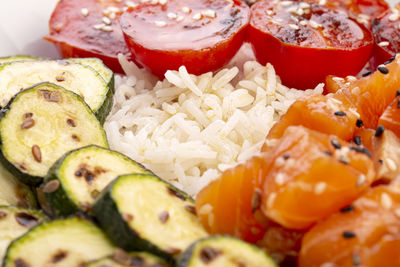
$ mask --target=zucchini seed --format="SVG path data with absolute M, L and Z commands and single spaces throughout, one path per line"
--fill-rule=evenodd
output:
M 53 180 L 44 185 L 42 192 L 43 191 L 45 193 L 52 193 L 56 191 L 60 185 L 60 182 L 57 180 Z
M 35 216 L 28 214 L 24 212 L 18 212 L 20 213 L 16 213 L 15 216 L 16 221 L 22 226 L 29 228 L 31 228 L 37 225 L 38 223 L 38 218 L 35 217 Z
M 34 126 L 35 125 L 35 121 L 31 118 L 27 118 L 29 119 L 25 119 L 21 125 L 21 129 L 23 130 L 28 129 Z
M 52 257 L 52 258 L 51 262 L 53 263 L 57 263 L 61 261 L 67 257 L 68 253 L 65 251 L 59 250 L 59 251 L 55 253 Z
M 0 211 L 0 219 L 5 218 L 8 214 L 6 212 L 2 211 Z
M 168 220 L 170 216 L 168 212 L 169 211 L 162 211 L 159 215 L 159 219 L 161 223 L 165 224 Z
M 196 207 L 191 205 L 187 205 L 186 207 L 185 205 L 185 209 L 189 212 L 195 215 L 197 215 L 196 208 Z
M 23 260 L 24 259 L 19 258 L 15 260 L 14 263 L 16 267 L 30 267 L 30 265 Z
M 130 214 L 124 213 L 126 214 L 122 214 L 122 219 L 127 222 L 129 222 L 133 220 L 134 218 L 134 216 Z
M 39 163 L 41 163 L 42 159 L 41 151 L 39 146 L 37 145 L 33 145 L 31 151 L 32 149 L 32 154 L 35 160 Z

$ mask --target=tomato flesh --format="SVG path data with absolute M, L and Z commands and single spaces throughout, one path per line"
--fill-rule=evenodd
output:
M 398 252 L 400 248 L 400 222 L 399 218 L 400 204 L 400 195 L 398 189 L 387 186 L 378 186 L 368 192 L 367 194 L 355 201 L 351 208 L 344 209 L 342 212 L 334 214 L 326 220 L 319 223 L 315 226 L 304 236 L 300 253 L 299 262 L 299 267 L 317 267 L 321 266 L 325 263 L 330 263 L 334 266 L 341 266 L 345 267 L 360 266 L 374 267 L 383 266 L 400 266 L 400 255 Z
M 55 44 L 61 54 L 64 58 L 75 57 L 97 57 L 103 60 L 106 65 L 114 71 L 120 73 L 124 73 L 118 61 L 118 54 L 121 53 L 128 57 L 128 59 L 132 60 L 129 50 L 126 44 L 121 31 L 118 19 L 121 14 L 124 7 L 127 7 L 123 1 L 118 2 L 113 0 L 70 0 L 66 1 L 59 1 L 50 19 L 50 35 L 44 38 Z
M 129 10 L 121 16 L 121 26 L 130 50 L 139 63 L 161 78 L 167 70 L 177 70 L 182 65 L 186 66 L 189 73 L 199 74 L 215 70 L 223 66 L 231 59 L 241 46 L 245 38 L 249 17 L 249 8 L 242 1 L 236 0 L 231 1 L 221 0 L 210 1 L 206 0 L 169 0 L 165 5 L 146 3 Z
M 296 1 L 289 5 L 284 4 L 289 1 L 278 1 L 262 0 L 252 6 L 248 39 L 251 43 L 257 59 L 262 64 L 269 62 L 276 68 L 277 74 L 281 77 L 283 84 L 292 87 L 303 89 L 315 87 L 319 83 L 324 82 L 326 76 L 330 74 L 339 76 L 354 75 L 358 73 L 369 59 L 373 45 L 372 36 L 366 28 L 351 19 L 344 13 L 318 4 Z
M 387 61 L 393 56 L 400 51 L 400 38 L 399 23 L 400 15 L 399 17 L 400 8 L 396 8 L 387 11 L 380 16 L 375 19 L 372 24 L 372 31 L 375 42 L 373 56 L 371 61 L 372 67 L 376 68 L 378 65 L 382 64 Z

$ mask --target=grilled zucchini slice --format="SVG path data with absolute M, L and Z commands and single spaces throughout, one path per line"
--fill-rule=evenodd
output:
M 76 63 L 89 66 L 91 67 L 100 74 L 103 79 L 105 80 L 108 85 L 108 86 L 114 93 L 114 74 L 109 68 L 105 66 L 102 60 L 98 58 L 69 58 L 65 60 L 72 63 Z
M 3 259 L 8 246 L 12 241 L 27 232 L 27 231 L 45 220 L 44 214 L 39 211 L 16 207 L 6 206 L 0 206 L 0 258 Z
M 19 238 L 13 241 L 8 248 L 6 255 L 3 261 L 3 267 L 19 267 L 23 266 L 36 267 L 50 266 L 75 267 L 84 266 L 87 262 L 113 254 L 114 249 L 113 244 L 96 225 L 85 219 L 76 217 L 55 220 L 43 223 L 35 227 Z
M 33 56 L 23 55 L 16 55 L 18 56 L 1 57 L 0 60 L 0 65 L 6 63 L 18 61 L 35 61 L 40 60 L 42 59 Z
M 37 207 L 35 196 L 29 187 L 22 183 L 13 175 L 0 163 L 0 205 L 8 205 L 35 208 Z
M 191 245 L 179 258 L 177 263 L 177 267 L 218 267 L 222 266 L 227 267 L 235 267 L 239 266 L 254 267 L 277 267 L 277 264 L 263 251 L 259 248 L 236 238 L 229 236 L 213 236 L 198 241 Z
M 131 266 L 136 267 L 166 267 L 170 266 L 165 261 L 158 257 L 148 253 L 144 252 L 132 252 L 128 254 L 122 250 L 118 249 L 114 252 L 114 256 L 109 256 L 89 263 L 84 267 L 127 267 Z
M 40 183 L 54 162 L 68 151 L 92 144 L 108 147 L 106 136 L 99 122 L 88 107 L 78 95 L 59 86 L 48 83 L 43 83 L 25 90 L 16 95 L 6 108 L 2 110 L 0 124 L 1 158 L 8 169 L 25 183 L 36 184 Z
M 103 123 L 112 106 L 112 91 L 102 77 L 91 67 L 62 60 L 58 61 L 37 61 L 11 62 L 0 65 L 0 105 L 4 107 L 9 102 L 12 97 L 20 91 L 41 82 L 49 82 L 54 83 L 76 93 L 82 97 L 102 123 Z
M 196 215 L 193 201 L 190 197 L 176 188 L 153 175 L 139 174 L 121 176 L 112 182 L 101 194 L 93 207 L 93 211 L 94 215 L 98 220 L 101 226 L 111 239 L 119 246 L 128 251 L 137 250 L 147 251 L 160 256 L 171 262 L 174 260 L 174 256 L 184 250 L 197 239 L 204 237 L 208 235 L 202 226 L 199 219 Z
M 44 183 L 44 187 L 49 183 L 58 183 L 59 185 L 55 191 L 44 193 L 53 215 L 64 216 L 80 211 L 78 210 L 89 212 L 96 197 L 109 183 L 117 177 L 124 174 L 141 173 L 152 173 L 141 165 L 127 157 L 117 152 L 100 147 L 92 145 L 69 152 L 54 164 L 45 178 Z

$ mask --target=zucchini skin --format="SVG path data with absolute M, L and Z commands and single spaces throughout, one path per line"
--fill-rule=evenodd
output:
M 107 186 L 100 194 L 93 207 L 93 213 L 100 226 L 110 239 L 118 246 L 127 251 L 147 251 L 162 258 L 171 264 L 175 264 L 175 258 L 152 243 L 140 237 L 140 234 L 131 229 L 129 225 L 122 217 L 112 195 L 112 188 L 118 181 L 118 180 L 130 175 L 123 175 L 120 176 Z M 141 176 L 145 176 L 154 178 L 157 176 L 145 174 L 140 174 Z M 188 196 L 185 193 L 184 196 Z M 169 184 L 163 181 L 164 183 Z
M 113 90 L 108 85 L 108 90 L 104 100 L 101 106 L 98 110 L 94 111 L 94 115 L 96 116 L 99 121 L 101 125 L 103 125 L 105 121 L 113 106 Z
M 84 212 L 70 197 L 67 193 L 61 181 L 60 184 L 56 191 L 49 193 L 44 193 L 46 203 L 42 203 L 40 204 L 48 206 L 51 210 L 48 215 L 51 217 L 66 217 L 72 214 L 80 212 Z M 42 186 L 49 182 L 53 180 L 58 180 L 57 171 L 61 168 L 64 161 L 67 158 L 72 154 L 83 149 L 91 147 L 96 147 L 102 149 L 102 147 L 95 145 L 88 145 L 68 152 L 59 159 L 54 164 L 49 170 L 48 174 L 44 178 Z M 144 166 L 136 162 L 134 163 L 148 171 L 149 175 L 152 171 L 147 170 Z M 127 156 L 120 154 L 125 157 Z
M 0 149 L 0 163 L 12 174 L 16 177 L 22 182 L 28 185 L 35 186 L 39 186 L 43 181 L 43 177 L 39 176 L 31 175 L 27 173 L 21 171 L 11 163 L 7 160 L 3 153 L 2 149 Z M 67 91 L 73 95 L 77 99 L 82 102 L 85 107 L 89 111 L 93 114 L 93 112 L 88 105 L 80 96 L 73 92 L 65 89 L 64 88 L 54 84 L 46 82 L 41 82 L 43 83 L 36 84 L 21 91 L 17 94 L 12 97 L 6 106 L 0 110 L 0 121 L 6 116 L 8 111 L 10 110 L 13 103 L 18 97 L 27 91 L 42 85 L 46 85 L 61 89 Z M 103 138 L 105 142 L 106 148 L 109 148 L 107 137 L 104 129 L 102 129 Z M 0 131 L 0 147 L 3 146 L 2 137 Z

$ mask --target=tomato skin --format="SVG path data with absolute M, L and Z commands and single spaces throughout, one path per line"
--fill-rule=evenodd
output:
M 178 70 L 180 66 L 184 65 L 190 74 L 201 74 L 209 71 L 213 71 L 224 66 L 235 54 L 239 49 L 243 43 L 247 34 L 247 28 L 250 14 L 247 5 L 238 0 L 234 0 L 230 13 L 223 9 L 222 5 L 226 5 L 227 1 L 219 0 L 211 2 L 190 0 L 191 1 L 171 0 L 165 6 L 161 7 L 148 4 L 143 4 L 136 8 L 128 10 L 121 18 L 121 23 L 125 38 L 132 54 L 138 62 L 154 74 L 162 78 L 167 70 Z M 188 7 L 199 8 L 203 3 L 206 8 L 210 3 L 216 11 L 216 17 L 212 19 L 204 18 L 201 20 L 209 20 L 197 28 L 198 25 L 192 26 L 186 20 L 176 23 L 170 20 L 165 20 L 163 14 L 170 12 L 175 12 L 180 15 L 178 7 L 184 5 Z M 164 31 L 153 25 L 153 21 L 158 18 L 167 21 L 168 25 L 162 27 Z M 152 37 L 149 32 L 160 30 L 158 34 L 163 36 L 163 41 L 153 39 L 149 42 Z M 200 39 L 196 39 L 198 34 L 202 32 L 202 27 L 207 27 L 208 34 Z M 222 24 L 228 22 L 232 24 L 229 27 L 225 25 L 222 30 L 224 33 L 214 32 L 220 29 Z M 183 37 L 177 37 L 178 30 L 187 35 Z M 196 11 L 194 11 L 189 15 L 184 15 L 190 19 Z M 140 31 L 137 27 L 142 27 L 148 31 Z M 194 27 L 189 30 L 184 27 Z M 177 38 L 185 38 L 178 41 Z M 180 26 L 184 23 L 188 25 Z
M 125 6 L 123 2 L 118 3 L 112 0 L 70 0 L 66 1 L 59 1 L 50 18 L 50 35 L 44 39 L 55 44 L 63 58 L 74 57 L 98 57 L 112 70 L 119 73 L 124 73 L 118 61 L 118 54 L 122 52 L 128 59 L 133 60 L 123 37 L 118 20 L 123 7 Z M 115 13 L 116 18 L 110 20 L 112 24 L 108 26 L 113 30 L 106 31 L 94 28 L 94 25 L 100 25 L 104 16 L 103 11 L 112 6 L 121 10 Z M 81 11 L 86 8 L 88 13 L 85 17 Z
M 274 65 L 277 73 L 281 78 L 283 83 L 287 86 L 302 89 L 313 88 L 319 83 L 324 82 L 326 76 L 331 74 L 339 76 L 356 75 L 363 67 L 370 57 L 373 45 L 372 36 L 365 27 L 354 22 L 349 22 L 359 26 L 363 34 L 363 42 L 357 46 L 343 48 L 330 44 L 324 47 L 318 46 L 303 46 L 296 44 L 282 41 L 263 28 L 259 21 L 264 21 L 259 17 L 263 16 L 268 20 L 265 10 L 270 7 L 270 0 L 264 0 L 256 3 L 251 9 L 252 14 L 250 23 L 248 39 L 252 45 L 257 60 L 262 64 L 270 63 Z
M 400 196 L 398 187 L 386 186 L 379 186 L 374 188 L 353 203 L 354 210 L 334 214 L 327 219 L 314 226 L 310 231 L 306 233 L 303 239 L 299 259 L 299 267 L 318 267 L 325 263 L 331 263 L 335 266 L 365 266 L 370 267 L 389 266 L 393 267 L 400 266 L 400 255 L 398 252 L 400 245 L 400 221 L 398 216 L 398 212 L 400 207 Z M 344 231 L 354 232 L 356 236 L 352 238 L 343 238 Z
M 394 14 L 392 10 L 388 10 L 376 18 L 372 21 L 371 28 L 372 32 L 375 42 L 373 53 L 371 60 L 371 64 L 373 68 L 375 68 L 387 61 L 392 57 L 396 55 L 396 53 L 400 52 L 400 34 L 398 28 L 398 20 L 392 20 L 391 18 Z M 387 45 L 378 45 L 382 42 L 387 42 Z M 399 11 L 399 5 L 395 8 Z

